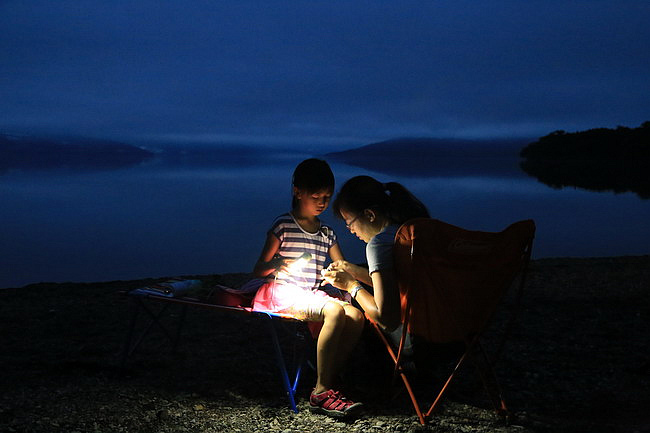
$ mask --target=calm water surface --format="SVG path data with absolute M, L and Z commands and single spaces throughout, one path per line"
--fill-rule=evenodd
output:
M 229 158 L 218 163 L 184 161 L 175 163 L 155 162 L 142 166 L 109 171 L 72 172 L 59 170 L 46 172 L 16 171 L 0 174 L 0 287 L 15 287 L 42 281 L 101 281 L 165 276 L 249 271 L 258 257 L 269 225 L 276 215 L 289 210 L 291 173 L 296 164 L 310 155 Z M 392 171 L 363 169 L 331 161 L 338 187 L 348 178 L 358 174 L 370 174 L 384 181 L 396 180 L 404 184 L 423 200 L 435 217 L 471 229 L 496 231 L 517 220 L 531 218 L 536 221 L 538 228 L 533 257 L 642 255 L 650 253 L 650 201 L 640 199 L 634 194 L 601 193 L 575 189 L 554 190 L 519 171 L 516 161 L 488 162 L 440 161 L 433 175 L 404 163 Z M 342 223 L 335 220 L 329 209 L 322 217 L 337 230 L 344 253 L 351 261 L 363 261 L 363 243 L 349 234 Z

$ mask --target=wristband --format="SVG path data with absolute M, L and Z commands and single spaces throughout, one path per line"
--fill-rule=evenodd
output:
M 357 294 L 359 290 L 363 288 L 360 284 L 357 283 L 349 292 L 350 296 L 354 299 L 355 299 Z

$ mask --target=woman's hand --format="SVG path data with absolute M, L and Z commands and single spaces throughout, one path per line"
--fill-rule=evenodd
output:
M 353 280 L 356 280 L 368 285 L 372 286 L 372 282 L 368 273 L 368 269 L 354 264 L 349 262 L 345 260 L 337 260 L 328 265 L 328 271 L 333 271 L 344 272 L 349 274 Z
M 338 271 L 349 272 L 351 264 L 348 261 L 344 260 L 337 260 L 333 262 L 328 266 L 327 270 L 332 271 Z
M 327 269 L 323 269 L 321 273 L 324 278 L 327 282 L 333 286 L 345 291 L 351 290 L 357 283 L 355 278 L 349 273 L 343 270 L 338 270 L 334 267 L 330 265 Z

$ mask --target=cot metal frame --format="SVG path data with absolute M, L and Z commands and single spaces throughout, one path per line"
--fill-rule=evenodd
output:
M 281 377 L 281 383 L 286 393 L 290 408 L 294 413 L 298 413 L 296 402 L 296 392 L 306 358 L 308 333 L 301 321 L 285 316 L 270 313 L 253 311 L 250 307 L 229 306 L 203 302 L 199 299 L 184 297 L 169 297 L 129 292 L 122 292 L 130 298 L 134 306 L 127 332 L 119 357 L 120 368 L 124 369 L 128 360 L 134 353 L 153 329 L 159 329 L 171 344 L 172 352 L 176 352 L 181 338 L 181 332 L 185 324 L 188 308 L 202 308 L 224 313 L 246 315 L 260 319 L 265 323 L 268 330 L 275 358 Z M 283 323 L 289 322 L 294 325 L 295 332 L 293 336 L 298 342 L 292 362 L 288 362 L 282 350 L 279 335 Z M 175 332 L 170 332 L 161 320 L 169 314 L 173 306 L 180 306 L 180 315 Z M 147 324 L 138 331 L 138 323 L 142 312 L 146 315 Z M 159 308 L 154 308 L 155 303 L 160 304 Z

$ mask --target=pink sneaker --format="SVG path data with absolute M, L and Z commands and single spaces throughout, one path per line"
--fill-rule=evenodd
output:
M 336 418 L 346 418 L 358 414 L 362 407 L 362 403 L 356 403 L 344 397 L 339 391 L 335 391 L 330 389 L 330 390 L 317 394 L 311 394 L 309 400 L 311 412 L 324 414 Z

